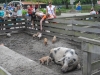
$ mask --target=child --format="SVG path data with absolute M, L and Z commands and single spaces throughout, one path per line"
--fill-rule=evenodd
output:
M 49 18 L 50 16 L 50 14 L 45 14 L 41 16 L 42 18 L 40 21 L 40 29 L 42 32 L 43 27 L 42 29 L 42 23 L 44 20 Z

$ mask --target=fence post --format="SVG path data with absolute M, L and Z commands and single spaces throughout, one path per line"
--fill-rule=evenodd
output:
M 25 16 L 25 30 L 27 29 L 28 19 L 27 21 L 27 16 Z
M 84 75 L 91 75 L 91 53 L 87 52 L 86 52 L 88 48 L 88 47 L 87 43 L 83 42 L 82 41 L 82 45 L 83 57 L 83 72 L 82 70 L 83 74 Z

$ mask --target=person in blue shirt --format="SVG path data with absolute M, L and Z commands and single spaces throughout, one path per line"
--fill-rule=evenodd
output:
M 5 13 L 2 9 L 2 7 L 0 7 L 0 22 L 3 22 L 4 21 L 3 17 L 4 18 Z M 1 23 L 0 26 L 3 26 Z M 0 29 L 1 30 L 3 30 L 3 28 Z
M 76 5 L 76 9 L 77 11 L 81 11 L 82 9 L 80 2 L 80 0 Z
M 5 10 L 7 5 L 5 3 L 4 2 L 3 7 Z

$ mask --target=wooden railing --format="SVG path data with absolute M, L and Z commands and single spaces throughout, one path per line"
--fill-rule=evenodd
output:
M 0 35 L 10 32 L 10 33 L 14 33 L 22 31 L 24 31 L 26 26 L 27 20 L 25 17 L 15 17 L 17 18 L 12 17 L 8 18 L 6 17 L 4 18 L 0 18 Z
M 77 38 L 81 36 L 84 37 L 91 38 L 91 39 L 100 37 L 99 33 L 100 35 L 100 22 L 88 20 L 89 21 L 85 20 L 78 20 L 73 18 L 75 17 L 72 18 L 57 18 L 59 19 L 48 20 L 49 23 L 43 23 L 43 29 L 46 30 L 50 31 L 50 33 L 46 32 L 43 32 L 43 34 L 53 36 L 55 35 L 61 38 L 72 40 L 78 42 L 82 42 Z M 28 28 L 32 26 L 30 25 L 26 25 L 27 27 L 27 31 L 25 32 L 29 31 L 28 32 L 33 34 L 34 33 L 38 31 L 34 30 Z M 39 20 L 35 21 L 36 26 L 34 27 L 39 30 L 40 29 Z M 97 16 L 96 14 L 95 16 Z
M 83 37 L 78 37 L 82 40 L 82 44 L 83 56 L 83 75 L 100 75 L 100 59 L 93 62 L 92 61 L 91 56 L 92 58 L 92 54 L 95 54 L 100 55 L 100 40 L 91 39 Z

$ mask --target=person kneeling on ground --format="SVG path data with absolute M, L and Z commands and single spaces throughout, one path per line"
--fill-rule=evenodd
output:
M 45 14 L 43 15 L 42 16 L 42 17 L 40 21 L 40 29 L 42 32 L 43 27 L 42 29 L 42 23 L 45 19 L 49 19 L 50 15 L 51 14 Z

